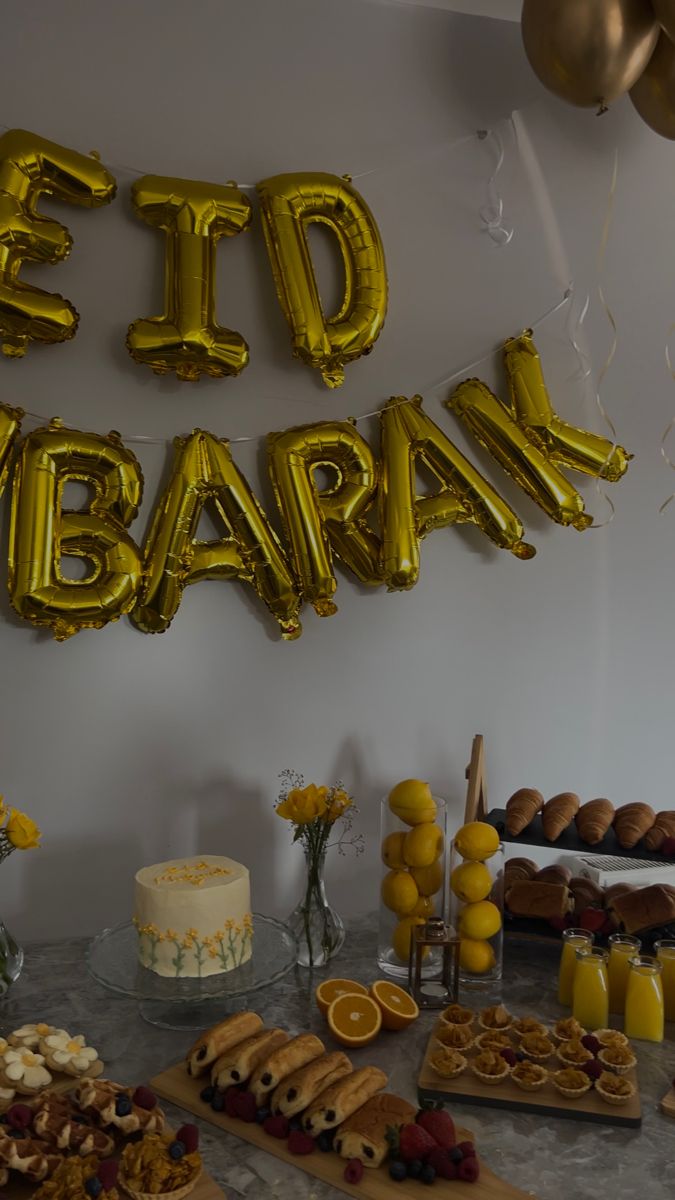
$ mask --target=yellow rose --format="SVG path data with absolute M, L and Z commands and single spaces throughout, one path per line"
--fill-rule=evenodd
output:
M 278 815 L 299 825 L 308 823 L 319 817 L 324 817 L 328 809 L 327 800 L 328 790 L 325 786 L 319 787 L 311 784 L 302 789 L 296 788 L 290 790 L 286 798 L 275 808 Z
M 4 803 L 4 797 L 0 795 L 0 823 L 3 821 L 7 814 L 7 809 Z
M 8 839 L 15 848 L 24 849 L 35 848 L 39 846 L 40 831 L 34 821 L 24 814 L 12 808 L 5 828 L 5 832 Z
M 341 818 L 352 803 L 351 797 L 342 789 L 334 789 L 330 795 L 328 807 L 324 818 L 328 823 L 332 823 Z

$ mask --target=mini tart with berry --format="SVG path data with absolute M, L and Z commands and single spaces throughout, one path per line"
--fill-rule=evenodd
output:
M 135 1200 L 146 1200 L 146 1196 L 157 1200 L 164 1197 L 180 1200 L 192 1191 L 201 1175 L 202 1163 L 198 1149 L 199 1135 L 196 1125 L 188 1124 L 181 1127 L 174 1138 L 159 1134 L 146 1134 L 139 1142 L 128 1142 L 121 1155 L 119 1181 L 123 1189 Z
M 511 1033 L 520 1038 L 528 1034 L 534 1034 L 547 1035 L 547 1029 L 545 1025 L 536 1018 L 532 1016 L 525 1016 L 514 1020 L 510 1030 Z
M 603 1047 L 607 1047 L 611 1045 L 629 1045 L 629 1041 L 626 1035 L 622 1031 L 606 1028 L 608 1029 L 600 1029 L 593 1031 L 593 1036 L 600 1042 Z
M 537 1062 L 545 1062 L 553 1053 L 555 1048 L 553 1043 L 546 1034 L 536 1033 L 527 1033 L 521 1039 L 519 1049 L 531 1059 Z
M 486 1084 L 495 1085 L 503 1082 L 511 1074 L 511 1068 L 504 1058 L 497 1052 L 490 1050 L 484 1050 L 471 1061 L 471 1068 L 476 1077 Z
M 430 1064 L 435 1072 L 442 1077 L 446 1079 L 451 1079 L 459 1076 L 466 1069 L 467 1063 L 466 1057 L 458 1051 L 450 1048 L 442 1047 L 430 1056 Z
M 595 1055 L 583 1045 L 580 1039 L 576 1038 L 560 1044 L 556 1053 L 559 1060 L 566 1066 L 571 1066 L 580 1067 L 591 1060 Z
M 473 1024 L 475 1017 L 474 1012 L 470 1009 L 457 1004 L 450 1004 L 441 1014 L 441 1020 L 451 1025 L 456 1025 L 469 1026 Z
M 610 1072 L 603 1072 L 596 1082 L 595 1089 L 599 1096 L 607 1103 L 618 1105 L 626 1104 L 636 1092 L 635 1085 L 624 1077 Z
M 469 1025 L 445 1025 L 441 1022 L 437 1027 L 435 1034 L 436 1041 L 443 1047 L 459 1050 L 463 1052 L 469 1049 L 474 1043 L 474 1035 Z
M 118 1174 L 118 1164 L 113 1159 L 102 1162 L 93 1154 L 84 1157 L 74 1156 L 63 1159 L 50 1178 L 41 1184 L 37 1191 L 33 1193 L 33 1200 L 102 1200 L 121 1200 L 116 1186 Z
M 476 1046 L 482 1050 L 493 1050 L 498 1052 L 503 1049 L 509 1049 L 513 1047 L 512 1041 L 508 1033 L 494 1030 L 486 1030 L 476 1038 Z
M 553 1027 L 552 1034 L 554 1040 L 560 1043 L 567 1042 L 573 1040 L 580 1040 L 587 1032 L 583 1026 L 573 1017 L 567 1017 L 557 1021 Z
M 551 1074 L 551 1081 L 558 1092 L 566 1098 L 571 1099 L 577 1099 L 584 1095 L 592 1087 L 592 1081 L 585 1072 L 574 1067 L 566 1067 Z
M 486 1030 L 493 1030 L 504 1031 L 512 1026 L 514 1018 L 502 1004 L 483 1009 L 479 1014 L 478 1022 L 481 1027 Z
M 536 1091 L 543 1087 L 549 1076 L 548 1070 L 536 1062 L 526 1060 L 515 1065 L 511 1072 L 511 1078 L 523 1091 Z
M 620 1075 L 624 1074 L 637 1065 L 637 1059 L 629 1045 L 618 1043 L 612 1043 L 599 1051 L 597 1057 L 604 1067 Z

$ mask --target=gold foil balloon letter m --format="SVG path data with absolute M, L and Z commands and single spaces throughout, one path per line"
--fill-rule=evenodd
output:
M 197 381 L 201 374 L 217 377 L 237 375 L 249 362 L 248 346 L 240 334 L 217 325 L 215 311 L 215 258 L 217 241 L 224 236 L 234 236 L 247 228 L 251 219 L 251 205 L 246 196 L 235 187 L 147 175 L 135 182 L 132 191 L 132 200 L 136 213 L 144 222 L 165 231 L 165 312 L 162 316 L 138 319 L 129 328 L 126 346 L 136 362 L 149 365 L 156 374 L 175 372 L 180 380 Z
M 116 180 L 96 159 L 65 148 L 24 130 L 14 129 L 0 137 L 0 339 L 3 353 L 11 358 L 24 356 L 30 339 L 48 343 L 62 342 L 74 337 L 79 318 L 75 308 L 60 295 L 46 292 L 19 280 L 18 273 L 24 261 L 55 264 L 66 259 L 72 247 L 72 237 L 64 226 L 37 213 L 36 206 L 42 194 L 50 195 L 59 200 L 91 208 L 108 203 L 115 196 Z
M 274 176 L 258 184 L 264 232 L 280 303 L 291 331 L 294 354 L 320 371 L 327 387 L 339 387 L 344 381 L 344 365 L 370 352 L 384 324 L 387 306 L 387 281 L 383 247 L 375 220 L 364 200 L 347 179 L 324 173 L 299 173 Z M 324 314 L 313 268 L 307 237 L 307 226 L 317 222 L 331 229 L 337 239 L 345 274 L 345 294 L 339 311 L 331 317 Z

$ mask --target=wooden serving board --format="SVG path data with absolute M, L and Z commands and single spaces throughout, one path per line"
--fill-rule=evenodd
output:
M 636 1092 L 625 1105 L 616 1106 L 606 1103 L 592 1088 L 578 1100 L 565 1100 L 549 1081 L 537 1092 L 526 1092 L 509 1079 L 496 1085 L 485 1084 L 467 1068 L 461 1075 L 451 1080 L 439 1076 L 430 1063 L 430 1056 L 438 1046 L 433 1033 L 429 1039 L 418 1082 L 419 1100 L 443 1100 L 538 1114 L 547 1117 L 553 1117 L 635 1128 L 641 1126 L 642 1118 L 638 1083 L 635 1068 L 625 1076 L 636 1086 Z M 472 1053 L 470 1049 L 467 1056 L 470 1060 Z
M 659 1104 L 660 1110 L 666 1115 L 675 1119 L 675 1088 L 671 1088 L 662 1099 Z
M 183 1062 L 168 1069 L 150 1081 L 150 1085 L 159 1095 L 191 1113 L 210 1122 L 225 1132 L 243 1140 L 345 1193 L 361 1200 L 366 1197 L 376 1200 L 392 1200 L 393 1191 L 402 1200 L 429 1200 L 429 1187 L 416 1180 L 408 1179 L 393 1184 L 385 1165 L 377 1169 L 365 1168 L 359 1185 L 351 1185 L 343 1178 L 346 1161 L 335 1154 L 318 1151 L 306 1156 L 291 1155 L 285 1141 L 267 1135 L 261 1126 L 228 1117 L 224 1112 L 215 1112 L 200 1097 L 200 1092 L 208 1080 L 206 1076 L 201 1079 L 194 1079 L 187 1075 Z M 532 1200 L 532 1196 L 502 1181 L 485 1166 L 478 1147 L 480 1163 L 480 1177 L 474 1184 L 436 1179 L 433 1191 L 438 1200 L 445 1195 L 448 1200 Z M 461 1139 L 474 1140 L 470 1131 L 457 1129 Z

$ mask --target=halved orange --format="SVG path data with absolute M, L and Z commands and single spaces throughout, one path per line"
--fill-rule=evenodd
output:
M 325 1017 L 333 1000 L 342 995 L 359 993 L 368 996 L 368 988 L 362 984 L 353 980 L 338 978 L 330 978 L 320 982 L 315 991 L 315 1000 L 320 1011 Z
M 382 1011 L 382 1026 L 388 1030 L 400 1030 L 406 1027 L 419 1016 L 419 1008 L 414 999 L 402 988 L 386 980 L 377 980 L 371 985 L 370 994 Z
M 376 1037 L 382 1026 L 382 1012 L 376 1001 L 367 994 L 351 993 L 338 996 L 330 1005 L 327 1016 L 329 1028 L 337 1041 L 346 1046 L 357 1047 L 367 1045 Z

